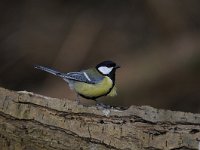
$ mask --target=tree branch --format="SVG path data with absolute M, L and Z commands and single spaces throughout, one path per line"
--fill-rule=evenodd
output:
M 15 92 L 0 88 L 0 145 L 2 149 L 46 149 L 50 150 L 59 149 L 115 149 L 119 150 L 126 149 L 141 150 L 139 149 L 161 150 L 165 150 L 169 149 L 173 150 L 182 149 L 198 149 L 200 138 L 200 114 L 196 114 L 166 110 L 161 110 L 146 106 L 136 107 L 138 106 L 132 106 L 128 109 L 122 110 L 114 108 L 108 109 L 100 109 L 95 106 L 89 107 L 78 105 L 75 102 L 64 99 L 59 99 L 46 97 L 28 92 Z

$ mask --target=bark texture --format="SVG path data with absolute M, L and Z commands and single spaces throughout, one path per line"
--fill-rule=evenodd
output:
M 148 149 L 151 150 L 178 150 L 182 149 L 185 150 L 198 149 L 200 140 L 200 114 L 196 114 L 166 110 L 161 110 L 146 106 L 136 107 L 138 106 L 132 106 L 128 109 L 122 110 L 115 108 L 108 109 L 98 108 L 96 106 L 90 107 L 86 107 L 65 99 L 59 99 L 46 97 L 27 92 L 16 92 L 0 88 L 0 147 L 4 150 L 36 150 L 73 149 L 79 149 L 102 150 L 106 149 L 129 150 L 129 149 L 136 150 Z

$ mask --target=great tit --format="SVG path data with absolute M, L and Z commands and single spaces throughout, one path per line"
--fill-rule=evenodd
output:
M 87 99 L 90 99 L 95 100 L 100 97 L 105 96 L 113 96 L 117 95 L 115 84 L 115 75 L 116 69 L 120 68 L 121 67 L 114 62 L 112 61 L 104 61 L 100 63 L 96 66 L 96 67 L 78 72 L 76 72 L 62 73 L 54 69 L 52 69 L 48 67 L 39 66 L 35 66 L 36 69 L 39 69 L 60 77 L 69 84 L 70 89 L 74 90 L 77 94 Z

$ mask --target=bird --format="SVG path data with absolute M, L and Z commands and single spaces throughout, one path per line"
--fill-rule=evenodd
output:
M 73 72 L 63 73 L 52 68 L 38 65 L 35 65 L 35 68 L 49 73 L 59 77 L 63 79 L 63 80 L 67 82 L 71 90 L 74 90 L 77 94 L 77 96 L 80 96 L 84 98 L 94 100 L 96 101 L 96 99 L 105 96 L 110 96 L 112 97 L 117 95 L 116 87 L 115 82 L 115 76 L 116 70 L 121 67 L 114 62 L 109 60 L 100 63 L 95 67 L 83 70 L 77 72 Z M 80 101 L 79 99 L 75 100 L 79 103 Z

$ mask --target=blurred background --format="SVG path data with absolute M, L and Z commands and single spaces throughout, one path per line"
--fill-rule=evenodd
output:
M 104 60 L 112 60 L 118 63 L 121 67 L 117 72 L 117 77 L 118 96 L 113 98 L 102 98 L 98 101 L 118 106 L 143 105 L 148 105 L 159 108 L 195 112 L 200 112 L 200 1 L 196 0 L 189 1 L 185 0 L 180 1 L 176 0 L 161 1 L 157 0 L 138 1 L 126 0 L 105 0 L 97 1 L 79 0 L 75 1 L 63 0 L 23 0 L 19 1 L 11 0 L 0 0 L 0 86 L 14 90 L 25 90 L 48 96 L 60 98 L 74 100 L 76 96 L 68 87 L 64 81 L 47 73 L 34 69 L 32 65 L 37 64 L 52 67 L 64 72 L 75 71 L 94 66 Z M 93 101 L 82 99 L 82 103 L 94 104 Z

